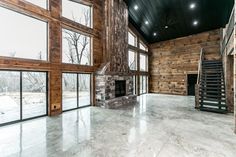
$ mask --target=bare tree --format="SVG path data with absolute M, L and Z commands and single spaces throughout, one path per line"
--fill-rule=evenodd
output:
M 40 74 L 42 73 L 32 72 L 25 72 L 24 75 L 25 73 L 24 77 L 25 75 L 24 79 L 26 84 L 24 85 L 24 89 L 25 88 L 30 91 L 35 92 L 41 92 L 45 91 L 46 86 L 45 75 Z
M 129 61 L 130 69 L 135 69 L 135 63 L 136 63 L 134 59 L 133 61 Z
M 64 30 L 65 35 L 64 38 L 67 42 L 68 46 L 68 51 L 66 54 L 66 55 L 71 63 L 82 64 L 82 62 L 85 58 L 90 64 L 90 57 L 91 57 L 90 53 L 87 48 L 87 47 L 89 44 L 89 38 L 79 33 L 67 30 Z M 90 22 L 90 13 L 88 10 L 84 10 L 83 17 L 84 15 L 85 25 L 88 26 Z M 75 17 L 72 12 L 72 16 L 74 19 L 74 21 L 77 21 L 76 17 Z M 80 17 L 79 21 L 83 20 Z

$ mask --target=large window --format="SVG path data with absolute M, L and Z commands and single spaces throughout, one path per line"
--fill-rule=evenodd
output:
M 132 32 L 128 32 L 128 44 L 132 46 L 135 46 L 136 48 L 137 44 L 137 38 Z
M 140 94 L 144 94 L 147 93 L 148 89 L 148 77 L 144 75 L 140 75 Z
M 62 43 L 63 51 L 62 62 L 65 63 L 75 64 L 86 65 L 91 65 L 91 38 L 77 32 L 71 31 L 66 29 L 62 29 L 62 35 L 63 39 Z
M 27 1 L 33 4 L 41 7 L 45 9 L 49 8 L 48 7 L 48 0 L 24 0 Z
M 0 71 L 0 124 L 21 120 L 32 118 L 40 116 L 43 116 L 47 114 L 47 72 L 37 72 L 15 71 Z
M 130 30 L 129 29 L 128 36 L 128 43 L 129 47 L 128 56 L 128 62 L 130 70 L 132 70 L 133 74 L 134 74 L 133 79 L 133 94 L 143 94 L 148 92 L 148 46 L 144 44 L 144 43 L 139 37 L 139 36 L 134 33 Z
M 16 12 L 0 7 L 0 18 L 2 22 L 1 21 L 0 38 L 0 56 L 11 57 L 30 59 L 43 60 L 47 60 L 47 22 L 44 22 Z
M 91 21 L 92 10 L 91 6 L 85 5 L 78 2 L 75 1 L 77 0 L 62 0 L 62 16 L 67 18 L 75 22 L 79 23 L 88 27 L 92 27 L 92 19 Z
M 148 49 L 146 45 L 142 42 L 139 43 L 139 48 L 144 51 L 148 51 Z
M 140 53 L 140 71 L 148 71 L 148 59 L 147 55 Z
M 67 73 L 63 73 L 63 86 L 62 84 L 63 90 L 63 111 L 74 109 L 81 107 L 88 106 L 91 104 L 91 95 L 90 97 L 91 91 L 91 86 L 90 88 L 91 80 L 91 75 L 89 74 L 81 74 Z
M 129 62 L 129 66 L 130 70 L 137 70 L 137 53 L 131 50 L 129 50 L 128 60 Z

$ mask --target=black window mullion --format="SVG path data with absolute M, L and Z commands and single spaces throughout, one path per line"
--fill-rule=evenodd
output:
M 22 91 L 23 93 L 22 79 L 22 71 L 20 71 L 20 120 L 24 119 L 23 118 L 23 112 L 22 114 L 23 110 L 23 107 L 22 109 L 23 103 L 23 98 L 22 100 L 23 96 L 22 93 L 23 95 Z
M 49 96 L 48 93 L 49 95 L 48 88 L 48 80 L 49 82 L 48 76 L 48 72 L 46 72 L 46 115 L 48 115 L 48 113 L 49 107 L 48 109 L 49 105 L 49 101 L 48 98 L 49 100 Z
M 77 74 L 77 108 L 79 108 L 79 74 Z
M 92 100 L 92 94 L 91 90 L 92 92 L 93 82 L 92 84 L 93 80 L 93 75 L 91 74 L 89 74 L 90 78 L 90 89 L 89 87 L 90 93 L 90 104 L 89 105 L 91 106 L 93 101 Z

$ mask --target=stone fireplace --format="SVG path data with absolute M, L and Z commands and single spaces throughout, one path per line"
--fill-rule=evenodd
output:
M 107 108 L 116 108 L 120 106 L 131 104 L 135 104 L 136 100 L 136 96 L 133 93 L 133 83 L 132 74 L 129 69 L 128 62 L 128 9 L 126 3 L 122 0 L 110 0 L 105 2 L 105 24 L 106 30 L 104 33 L 104 46 L 103 63 L 100 67 L 96 73 L 95 78 L 96 105 Z
M 136 96 L 134 95 L 133 94 L 133 81 L 132 76 L 128 75 L 118 76 L 120 75 L 96 75 L 96 105 L 101 107 L 108 108 L 117 108 L 121 106 L 135 104 L 136 100 Z M 121 85 L 123 84 L 119 84 L 119 88 L 117 83 L 122 83 L 121 82 L 125 84 Z

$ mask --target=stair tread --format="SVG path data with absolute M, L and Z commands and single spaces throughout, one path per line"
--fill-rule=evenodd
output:
M 205 65 L 203 66 L 207 65 L 211 66 L 209 65 L 215 65 L 222 66 L 222 63 L 218 62 L 212 63 L 214 62 L 210 63 L 203 62 L 202 65 Z
M 208 98 L 217 98 L 221 97 L 222 98 L 226 98 L 225 95 L 220 95 L 222 96 L 208 94 L 201 93 L 200 92 L 199 97 Z
M 206 81 L 218 81 L 219 82 L 224 81 L 223 78 L 219 79 L 213 78 L 201 78 L 201 80 Z
M 202 111 L 206 111 L 211 112 L 220 113 L 224 114 L 227 113 L 227 109 L 218 109 L 206 107 L 200 107 L 199 109 Z
M 225 103 L 226 99 L 225 101 L 225 97 L 224 99 L 220 98 L 222 99 L 212 98 L 200 98 L 199 97 L 200 103 L 202 99 L 202 101 L 215 102 L 220 102 L 223 103 L 221 102 Z
M 211 77 L 216 76 L 223 76 L 222 73 L 202 73 L 201 77 L 202 76 L 206 76 L 204 75 L 209 76 L 213 76 Z
M 208 93 L 209 92 L 210 94 L 211 91 L 220 92 L 224 93 L 225 91 L 225 89 L 200 89 L 199 91 L 203 92 L 207 92 Z
M 202 73 L 202 75 L 211 75 L 209 74 L 218 75 L 222 75 L 223 73 L 223 71 L 216 71 L 210 70 L 212 71 L 203 70 Z
M 218 94 L 219 96 L 224 95 L 226 94 L 224 92 L 212 91 L 199 91 L 200 93 L 213 94 Z
M 223 107 L 227 107 L 227 105 L 225 104 L 219 104 L 217 101 L 216 103 L 212 102 L 200 102 L 200 105 L 203 106 L 205 105 L 210 106 Z
M 207 79 L 209 80 L 205 79 L 201 79 L 201 82 L 206 83 L 204 82 L 211 83 L 223 83 L 221 82 L 225 83 L 224 82 L 223 80 L 211 80 Z
M 224 86 L 224 84 L 213 84 L 207 83 L 206 85 L 206 82 L 200 82 L 200 85 L 215 86 Z
M 203 60 L 203 62 L 222 62 L 222 60 Z
M 222 64 L 202 64 L 203 67 L 222 67 Z
M 226 90 L 224 88 L 218 87 L 201 87 L 200 85 L 199 89 L 202 90 Z
M 201 85 L 215 86 L 224 86 L 224 82 L 218 82 L 220 83 L 214 82 L 209 82 L 201 81 L 200 84 Z

